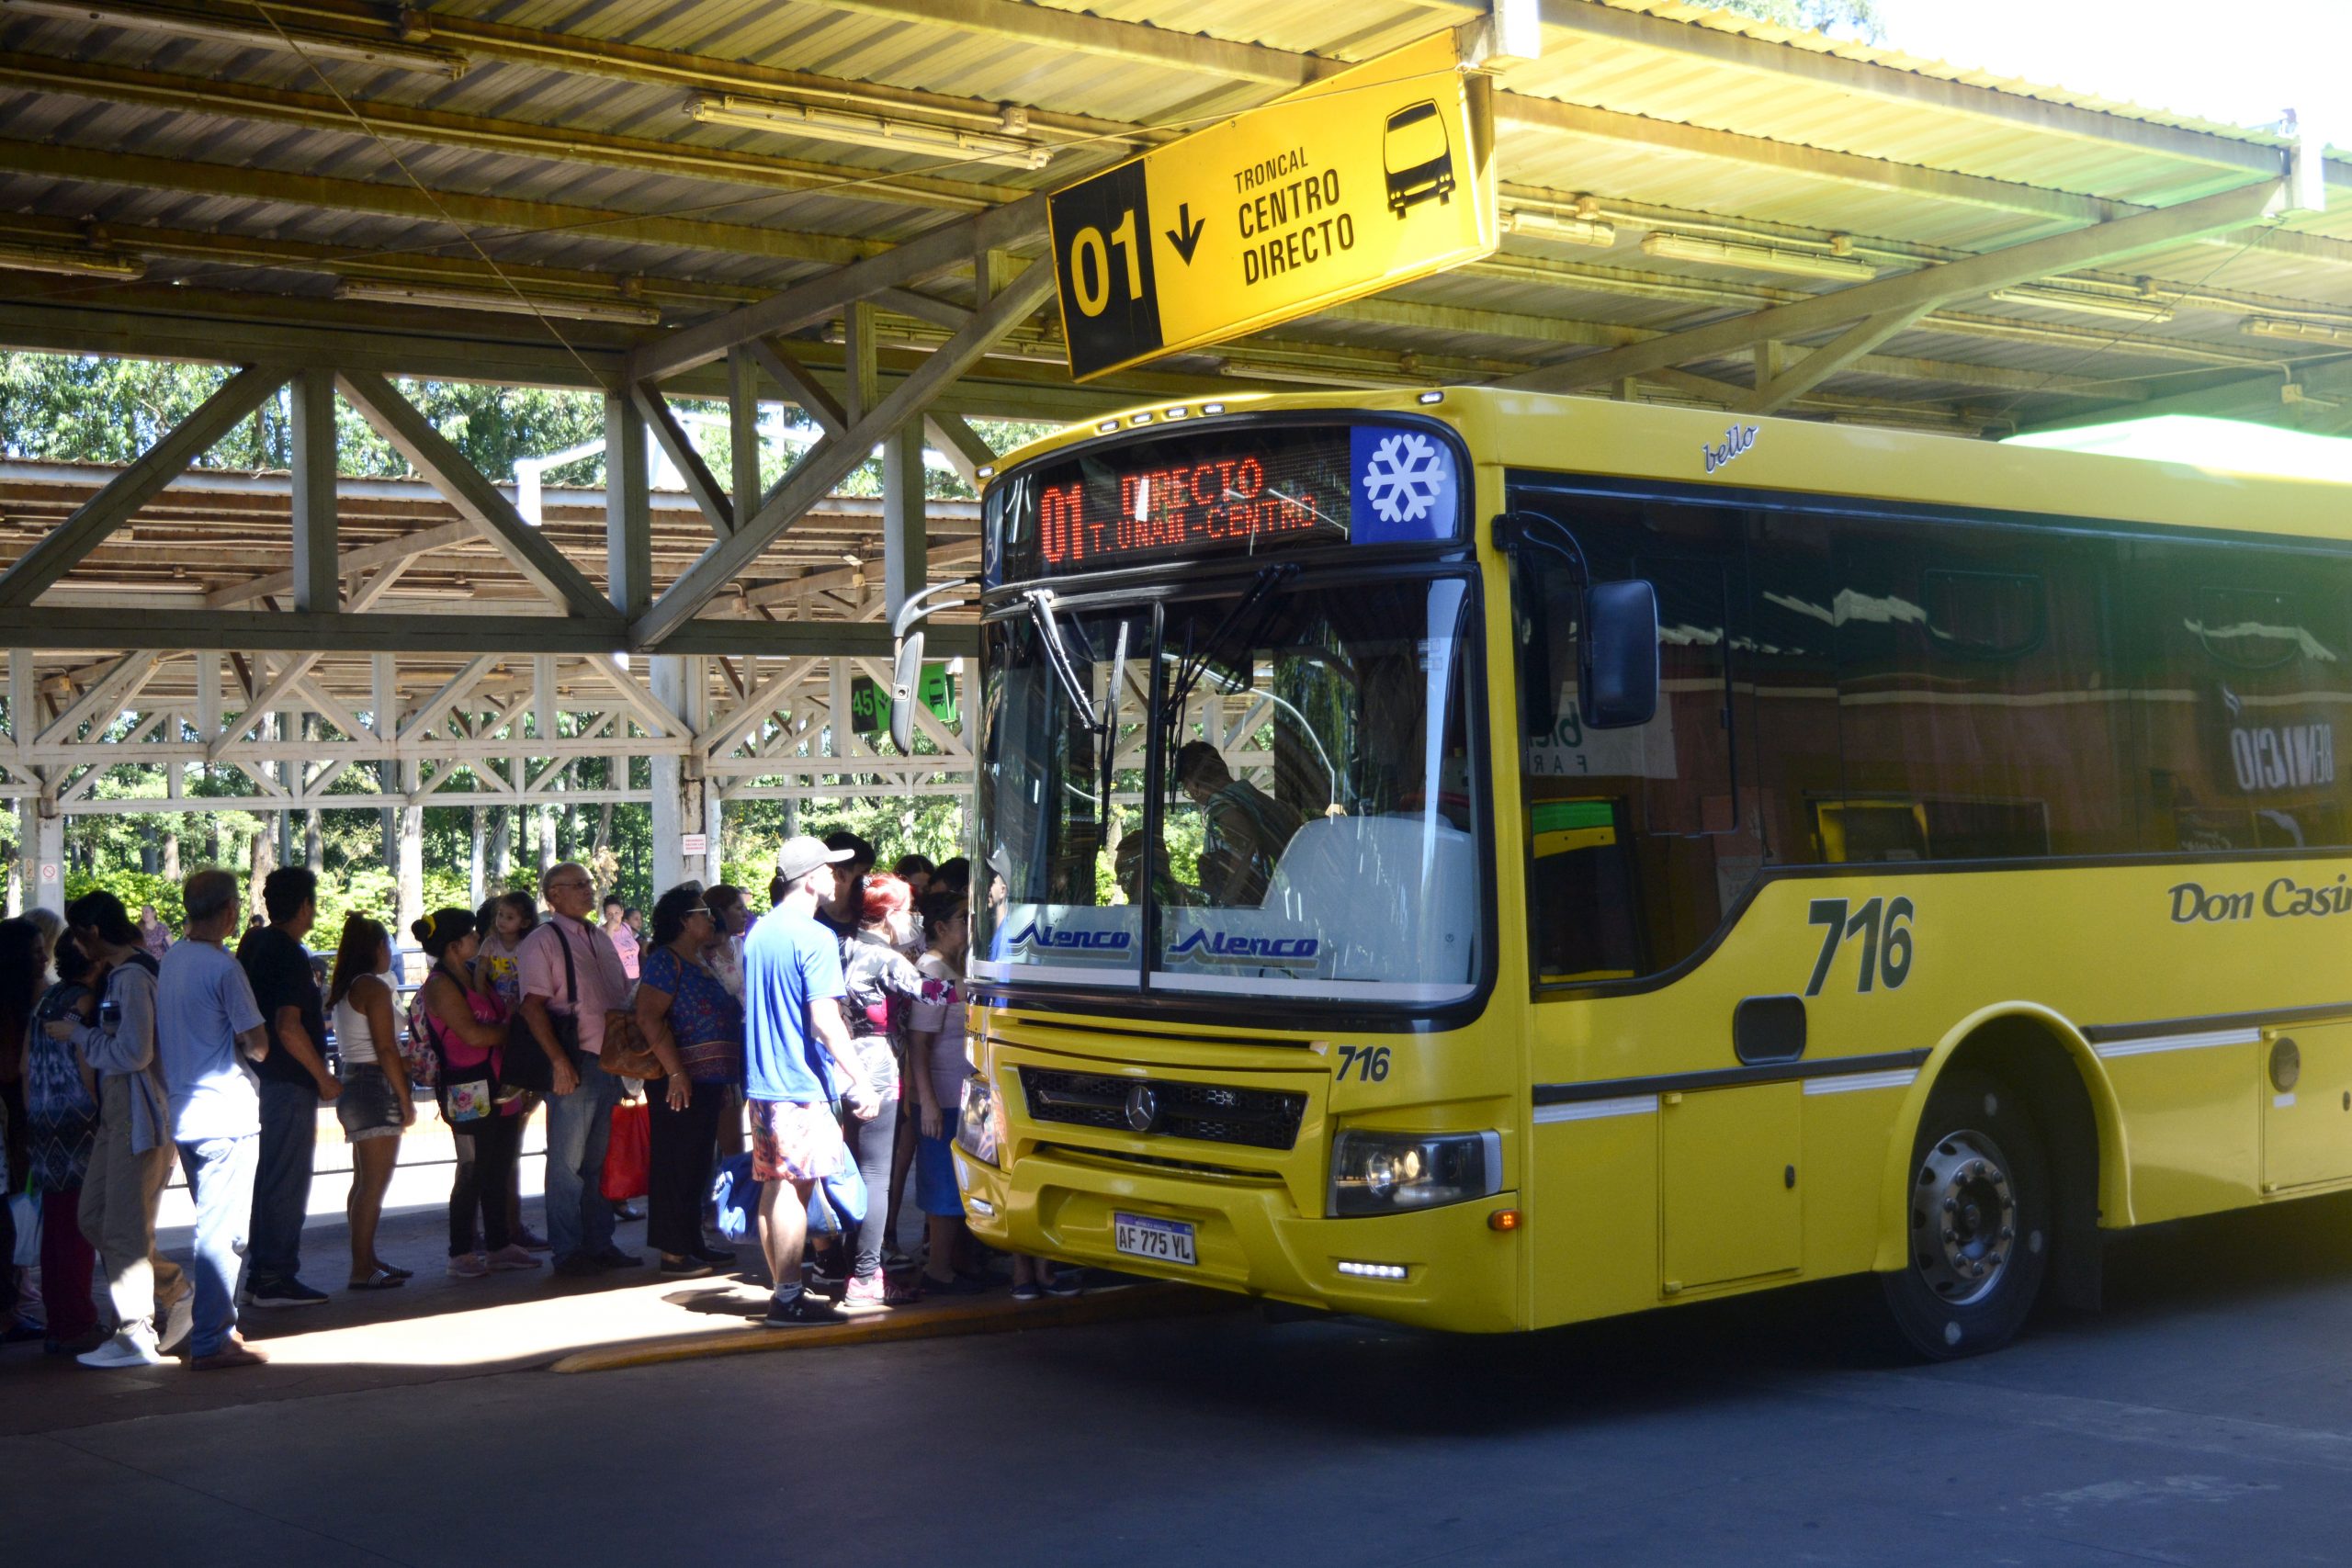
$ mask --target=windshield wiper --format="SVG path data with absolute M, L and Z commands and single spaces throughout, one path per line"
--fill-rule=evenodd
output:
M 1054 610 L 1056 596 L 1050 589 L 1029 589 L 1023 594 L 1046 652 L 1047 665 L 1086 728 L 1099 734 L 1102 724 L 1089 693 L 1078 677 Z
M 1195 652 L 1191 624 L 1187 627 L 1185 650 L 1170 688 L 1166 711 L 1171 730 L 1180 723 L 1182 708 L 1217 652 L 1225 646 L 1229 634 L 1241 630 L 1244 646 L 1252 641 L 1259 627 L 1254 620 L 1244 626 L 1244 618 L 1263 605 L 1270 609 L 1273 591 L 1299 570 L 1295 563 L 1262 567 L 1255 575 L 1250 586 L 1230 607 Z

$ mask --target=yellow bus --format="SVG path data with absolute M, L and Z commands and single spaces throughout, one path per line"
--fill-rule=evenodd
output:
M 2339 1189 L 2352 1179 L 2352 833 L 2332 726 L 2352 697 L 2352 560 L 2340 491 L 2322 485 L 1863 429 L 1475 389 L 1162 404 L 1063 433 L 1011 455 L 986 488 L 970 1057 L 956 1161 L 974 1231 L 1000 1247 L 1446 1330 L 1527 1329 L 1871 1270 L 1922 1354 L 1962 1355 L 2003 1343 L 2043 1292 L 2096 1303 L 2101 1232 Z

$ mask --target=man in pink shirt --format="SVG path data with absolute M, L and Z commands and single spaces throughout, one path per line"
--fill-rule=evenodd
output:
M 621 1250 L 614 1242 L 615 1214 L 600 1190 L 613 1108 L 622 1094 L 622 1082 L 598 1066 L 606 1010 L 625 1007 L 629 985 L 612 941 L 590 920 L 596 901 L 588 874 L 575 863 L 551 866 L 542 879 L 541 895 L 553 915 L 526 936 L 516 953 L 523 1018 L 552 1064 L 545 1189 L 548 1231 L 558 1275 L 579 1278 L 642 1265 L 642 1257 Z M 576 1044 L 564 1037 L 576 1028 Z

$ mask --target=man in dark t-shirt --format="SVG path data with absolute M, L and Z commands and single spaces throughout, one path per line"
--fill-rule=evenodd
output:
M 261 1129 L 248 1249 L 248 1294 L 256 1307 L 322 1304 L 328 1296 L 299 1280 L 300 1247 L 312 1172 L 319 1105 L 338 1097 L 341 1086 L 326 1066 L 326 1032 L 321 995 L 303 939 L 314 924 L 317 877 L 305 867 L 285 867 L 269 874 L 261 891 L 270 924 L 246 931 L 237 952 L 266 1027 L 272 1050 L 259 1062 Z

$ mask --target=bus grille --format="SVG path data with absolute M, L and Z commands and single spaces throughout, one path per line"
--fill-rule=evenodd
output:
M 1020 1073 L 1031 1117 L 1042 1122 L 1287 1151 L 1295 1146 L 1307 1100 L 1304 1093 L 1160 1080 L 1143 1080 L 1023 1066 Z M 1129 1114 L 1130 1094 L 1140 1088 L 1156 1100 L 1156 1111 L 1143 1128 L 1136 1126 Z

